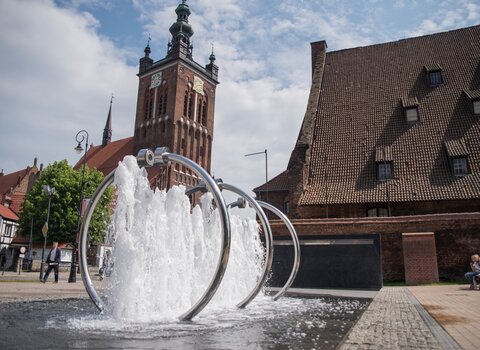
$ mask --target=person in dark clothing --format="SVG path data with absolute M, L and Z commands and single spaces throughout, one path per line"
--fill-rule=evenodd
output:
M 61 258 L 61 251 L 58 247 L 58 242 L 53 242 L 53 244 L 52 249 L 48 252 L 46 263 L 49 265 L 42 281 L 44 284 L 47 280 L 49 275 L 53 268 L 55 277 L 54 283 L 58 283 L 59 273 L 59 266 Z

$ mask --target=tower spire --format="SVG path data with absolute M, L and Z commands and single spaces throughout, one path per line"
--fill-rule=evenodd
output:
M 187 57 L 192 59 L 192 51 L 193 47 L 191 44 L 191 37 L 193 36 L 194 32 L 191 25 L 188 22 L 188 18 L 191 13 L 189 7 L 186 3 L 186 0 L 182 0 L 182 2 L 177 7 L 175 11 L 177 15 L 177 19 L 175 23 L 173 23 L 169 29 L 172 36 L 171 44 L 167 53 L 167 56 L 180 56 Z
M 103 147 L 107 145 L 111 142 L 112 132 L 112 113 L 111 115 L 112 109 L 112 104 L 114 96 L 112 92 L 109 110 L 106 123 L 104 130 L 103 135 L 102 145 Z

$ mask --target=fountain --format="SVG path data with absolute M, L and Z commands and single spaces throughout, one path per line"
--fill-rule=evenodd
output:
M 66 299 L 46 301 L 16 302 L 0 304 L 0 347 L 5 348 L 16 342 L 23 329 L 29 329 L 28 337 L 22 337 L 22 348 L 87 348 L 242 349 L 254 347 L 265 348 L 273 347 L 331 349 L 335 348 L 368 304 L 365 300 L 342 298 L 288 298 L 284 296 L 292 284 L 300 265 L 300 244 L 293 225 L 283 213 L 270 204 L 256 200 L 235 186 L 211 178 L 206 171 L 190 160 L 161 148 L 154 151 L 142 150 L 137 157 L 126 157 L 116 170 L 107 176 L 97 189 L 86 211 L 82 225 L 79 248 L 82 279 L 92 303 L 87 299 Z M 107 188 L 116 185 L 116 204 L 108 237 L 112 244 L 114 266 L 110 276 L 101 281 L 92 278 L 89 273 L 86 256 L 89 223 L 98 202 Z M 293 240 L 295 257 L 291 273 L 283 288 L 272 296 L 262 292 L 269 275 L 274 251 L 272 233 L 264 210 L 270 211 L 286 225 Z M 199 178 L 199 185 L 189 188 L 175 186 L 168 190 L 152 190 L 147 179 L 145 166 L 168 166 L 172 163 L 177 163 L 193 171 Z M 223 194 L 226 190 L 241 197 L 236 201 L 226 204 Z M 193 207 L 188 196 L 200 194 L 199 205 Z M 261 229 L 264 237 L 263 243 L 258 233 Z

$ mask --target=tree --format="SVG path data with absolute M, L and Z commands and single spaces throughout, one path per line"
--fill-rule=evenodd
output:
M 31 222 L 33 217 L 33 224 L 34 240 L 43 240 L 41 229 L 46 220 L 47 214 L 48 197 L 43 190 L 43 185 L 48 185 L 56 189 L 51 201 L 48 236 L 48 241 L 74 242 L 77 230 L 78 210 L 80 198 L 82 171 L 76 171 L 64 160 L 50 165 L 43 170 L 40 178 L 36 180 L 31 190 L 26 196 L 20 216 L 19 226 L 20 234 L 27 235 L 30 231 Z M 93 214 L 89 229 L 90 242 L 99 243 L 103 241 L 109 217 L 109 204 L 111 200 L 111 191 L 106 191 Z M 103 174 L 97 170 L 86 167 L 84 182 L 84 198 L 90 198 L 97 187 L 103 179 Z

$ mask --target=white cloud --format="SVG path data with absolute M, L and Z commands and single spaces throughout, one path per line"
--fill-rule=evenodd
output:
M 480 17 L 480 6 L 475 2 L 468 0 L 456 0 L 454 1 L 448 0 L 436 2 L 437 8 L 431 11 L 429 18 L 422 20 L 419 26 L 412 30 L 406 31 L 408 36 L 419 36 L 468 26 L 474 24 Z
M 89 13 L 79 13 L 73 9 L 60 9 L 51 1 L 17 1 L 5 0 L 0 3 L 0 71 L 2 77 L 0 84 L 0 114 L 2 121 L 0 136 L 3 146 L 0 150 L 1 167 L 7 172 L 14 171 L 31 163 L 34 156 L 38 156 L 41 162 L 47 163 L 66 158 L 73 162 L 78 158 L 73 152 L 76 131 L 86 128 L 90 134 L 90 142 L 100 144 L 108 110 L 110 94 L 115 93 L 113 118 L 115 126 L 114 138 L 130 136 L 133 129 L 137 85 L 136 68 L 128 66 L 125 62 L 124 53 L 105 38 L 100 37 L 96 32 L 98 21 Z

